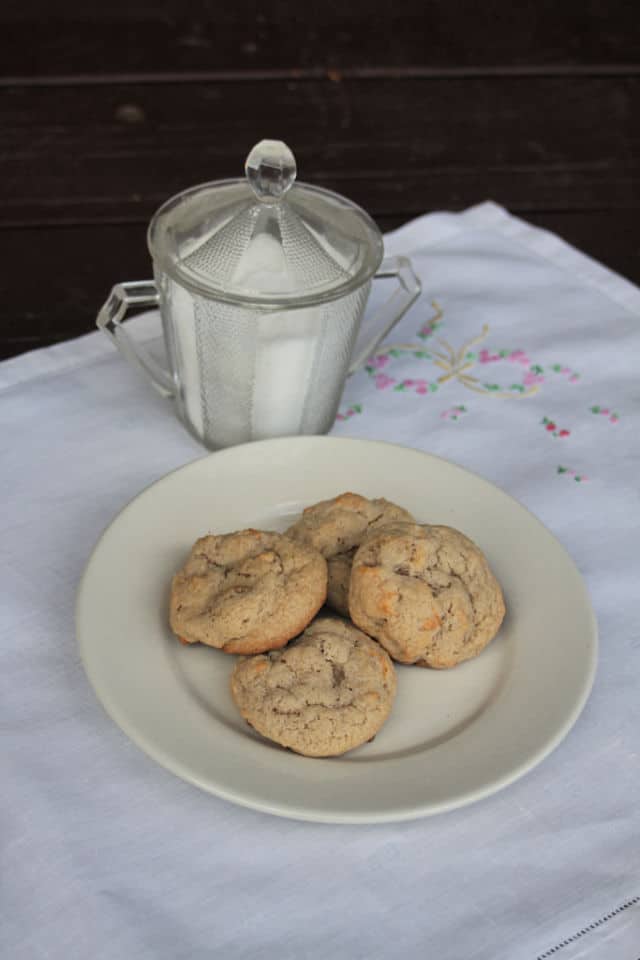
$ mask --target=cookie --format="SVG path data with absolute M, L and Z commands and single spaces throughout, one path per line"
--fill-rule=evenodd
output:
M 345 617 L 349 617 L 348 596 L 352 561 L 356 550 L 368 534 L 386 524 L 396 521 L 414 521 L 412 515 L 397 505 L 382 498 L 369 500 L 357 494 L 347 492 L 330 500 L 320 502 L 305 509 L 297 522 L 287 530 L 287 535 L 301 542 L 309 544 L 321 552 L 328 562 L 328 589 L 327 602 L 332 608 Z
M 379 644 L 345 621 L 330 617 L 319 617 L 299 638 L 283 650 L 239 660 L 231 677 L 232 696 L 243 717 L 263 736 L 298 753 L 311 757 L 326 757 L 342 754 L 373 738 L 389 716 L 396 692 L 396 677 L 391 659 Z
M 371 636 L 375 637 L 397 661 L 440 669 L 452 667 L 479 654 L 497 633 L 506 611 L 500 587 L 479 547 L 460 532 L 449 527 L 400 523 L 389 526 L 366 539 L 354 557 L 349 594 L 350 615 L 354 623 Z
M 327 586 L 327 565 L 321 554 L 310 546 L 296 542 L 280 534 L 249 529 L 237 533 L 202 537 L 195 544 L 185 565 L 173 578 L 170 605 L 170 627 L 184 643 L 199 642 L 235 654 L 253 654 L 283 646 L 307 626 L 325 601 Z

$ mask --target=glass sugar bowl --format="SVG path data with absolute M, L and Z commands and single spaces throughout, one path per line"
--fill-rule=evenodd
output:
M 267 437 L 326 433 L 334 422 L 346 376 L 362 364 L 420 294 L 420 284 L 406 257 L 384 259 L 381 231 L 361 208 L 334 192 L 296 181 L 296 162 L 290 149 L 282 142 L 264 140 L 251 149 L 245 165 L 245 178 L 217 181 L 189 188 L 165 202 L 151 219 L 147 241 L 153 264 L 154 280 L 116 284 L 98 315 L 97 324 L 162 395 L 173 398 L 178 416 L 204 445 L 212 450 Z M 133 339 L 123 322 L 130 307 L 159 306 L 169 367 L 163 368 Z M 352 355 L 373 278 L 396 278 L 395 290 L 375 318 L 376 337 Z

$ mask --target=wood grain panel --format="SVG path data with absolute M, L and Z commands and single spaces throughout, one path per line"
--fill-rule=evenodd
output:
M 392 4 L 376 5 L 367 0 L 297 2 L 277 0 L 261 5 L 243 0 L 229 5 L 218 0 L 115 0 L 100 5 L 82 0 L 5 0 L 0 9 L 0 24 L 6 37 L 0 69 L 4 77 L 101 76 L 184 72 L 308 71 L 373 68 L 472 69 L 491 67 L 554 68 L 571 66 L 637 64 L 639 40 L 637 5 L 627 0 L 526 0 L 516 3 L 499 0 L 397 0 Z
M 355 80 L 337 83 L 317 81 L 244 81 L 232 85 L 216 84 L 111 87 L 23 88 L 0 91 L 0 115 L 4 132 L 0 169 L 0 227 L 57 222 L 144 221 L 158 204 L 182 187 L 206 180 L 242 174 L 243 159 L 253 142 L 263 136 L 286 138 L 297 154 L 300 178 L 334 188 L 370 209 L 373 214 L 415 214 L 436 207 L 458 207 L 491 197 L 515 209 L 625 210 L 640 203 L 638 158 L 640 154 L 640 78 L 518 78 L 505 82 L 499 78 L 464 80 Z

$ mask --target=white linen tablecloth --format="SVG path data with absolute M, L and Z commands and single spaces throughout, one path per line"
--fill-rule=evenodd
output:
M 146 757 L 103 713 L 84 675 L 75 645 L 73 616 L 76 585 L 99 533 L 128 500 L 164 473 L 205 453 L 99 333 L 0 364 L 2 534 L 0 631 L 2 851 L 0 955 L 13 960 L 153 960 L 357 958 L 397 957 L 445 960 L 638 960 L 640 953 L 640 624 L 637 609 L 639 577 L 640 290 L 550 235 L 513 218 L 491 203 L 457 215 L 432 213 L 386 237 L 387 254 L 409 253 L 423 284 L 423 294 L 369 365 L 348 380 L 334 433 L 399 442 L 449 458 L 492 480 L 536 513 L 573 555 L 588 585 L 599 622 L 602 652 L 593 694 L 571 734 L 545 762 L 519 782 L 474 806 L 432 818 L 394 825 L 334 826 L 288 821 L 233 806 L 180 781 Z M 143 339 L 157 335 L 154 317 L 133 321 Z

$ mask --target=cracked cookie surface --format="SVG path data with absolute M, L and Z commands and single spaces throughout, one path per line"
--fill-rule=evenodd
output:
M 235 533 L 205 536 L 197 540 L 185 565 L 173 578 L 170 603 L 170 622 L 172 630 L 184 643 L 199 642 L 235 654 L 254 654 L 283 646 L 307 626 L 325 601 L 327 585 L 327 563 L 317 550 L 277 533 L 249 529 Z
M 380 645 L 350 624 L 333 617 L 319 617 L 299 638 L 284 649 L 239 660 L 231 677 L 232 696 L 243 717 L 263 736 L 298 753 L 312 757 L 326 757 L 342 754 L 372 739 L 380 729 L 390 713 L 396 693 L 396 677 L 391 659 Z
M 369 536 L 358 550 L 354 558 L 350 584 L 349 607 L 353 622 L 371 636 L 375 637 L 396 661 L 435 668 L 447 668 L 478 655 L 497 633 L 506 611 L 501 589 L 479 547 L 459 531 L 446 526 L 397 523 Z
M 287 531 L 288 536 L 314 547 L 328 560 L 328 605 L 345 617 L 349 617 L 348 596 L 352 562 L 356 550 L 368 534 L 394 521 L 414 521 L 413 516 L 401 507 L 383 498 L 369 500 L 357 494 L 348 492 L 329 500 L 320 502 L 305 509 L 302 515 Z

